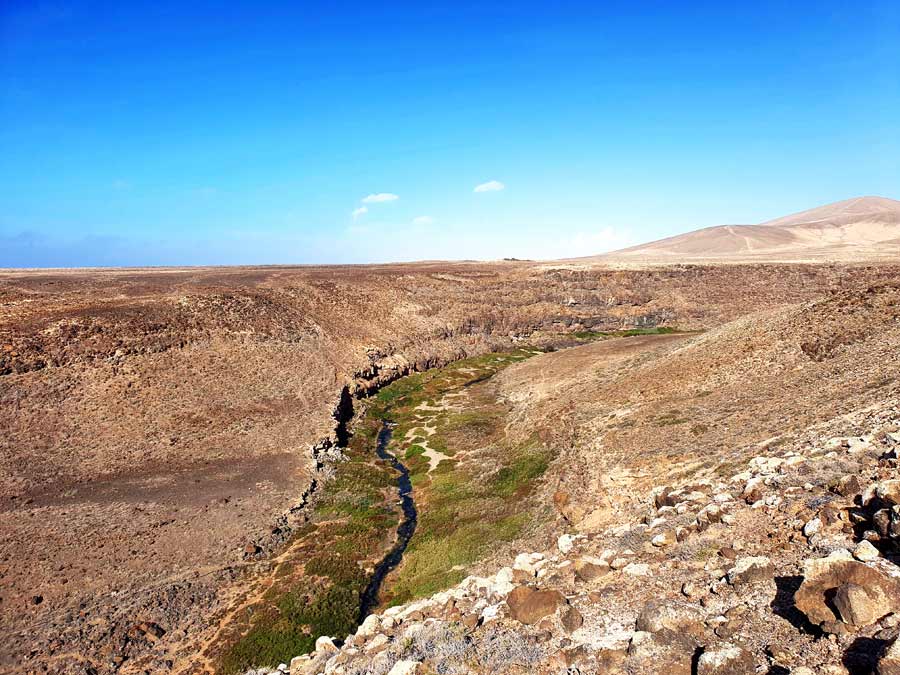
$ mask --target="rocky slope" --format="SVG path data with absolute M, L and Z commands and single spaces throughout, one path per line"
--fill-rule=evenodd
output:
M 354 635 L 321 638 L 314 653 L 283 664 L 282 670 L 304 674 L 507 673 L 895 673 L 898 666 L 900 619 L 900 383 L 896 377 L 900 338 L 900 288 L 889 284 L 747 317 L 697 337 L 632 338 L 645 344 L 604 342 L 528 359 L 498 375 L 517 407 L 516 426 L 558 428 L 571 443 L 553 474 L 558 537 L 535 539 L 531 548 L 500 552 L 475 575 L 446 591 L 370 616 Z M 703 418 L 679 421 L 684 412 L 665 414 L 674 398 L 692 404 L 696 395 L 705 407 Z M 609 425 L 609 410 L 632 424 Z M 698 422 L 714 427 L 713 433 L 689 431 Z
M 846 428 L 868 428 L 864 436 L 816 436 L 750 460 L 742 471 L 721 481 L 703 480 L 659 486 L 643 496 L 644 517 L 585 534 L 562 534 L 553 549 L 522 552 L 491 576 L 471 577 L 446 592 L 371 616 L 337 648 L 331 638 L 320 638 L 315 654 L 298 657 L 280 668 L 293 674 L 520 673 L 760 673 L 895 673 L 898 663 L 896 641 L 900 626 L 900 571 L 895 563 L 900 519 L 900 483 L 896 480 L 900 414 L 896 404 L 889 409 L 845 421 Z

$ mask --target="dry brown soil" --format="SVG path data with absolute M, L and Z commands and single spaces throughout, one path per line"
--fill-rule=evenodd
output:
M 314 467 L 309 446 L 332 434 L 334 408 L 343 385 L 360 394 L 403 373 L 514 344 L 563 344 L 571 332 L 662 325 L 708 330 L 765 308 L 771 311 L 745 320 L 773 340 L 744 343 L 741 330 L 606 343 L 542 356 L 502 375 L 508 398 L 522 407 L 518 414 L 551 435 L 572 437 L 590 453 L 590 472 L 561 479 L 585 490 L 609 490 L 618 466 L 639 466 L 619 487 L 634 485 L 647 458 L 666 458 L 668 471 L 715 470 L 710 454 L 726 435 L 732 443 L 755 443 L 778 434 L 783 425 L 807 423 L 864 399 L 867 388 L 880 386 L 877 350 L 848 377 L 844 353 L 879 336 L 878 330 L 854 326 L 850 307 L 845 330 L 816 331 L 834 317 L 810 315 L 804 325 L 790 325 L 779 308 L 899 278 L 897 266 L 784 265 L 684 266 L 626 270 L 524 263 L 425 263 L 393 266 L 347 267 L 44 271 L 0 273 L 0 626 L 0 672 L 128 672 L 138 655 L 155 647 L 134 625 L 151 622 L 166 630 L 151 669 L 164 669 L 191 633 L 206 628 L 246 568 L 265 565 L 265 553 L 278 549 L 286 533 L 273 532 L 279 517 L 300 501 Z M 779 332 L 789 328 L 809 342 L 792 369 L 767 370 Z M 571 516 L 590 524 L 605 515 L 586 506 Z M 245 555 L 247 544 L 261 546 L 260 555 Z M 778 406 L 765 402 L 775 392 Z

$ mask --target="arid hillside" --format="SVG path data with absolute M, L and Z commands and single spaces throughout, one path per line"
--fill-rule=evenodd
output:
M 581 472 L 549 471 L 571 495 L 584 480 L 599 501 L 569 498 L 568 522 L 583 528 L 604 521 L 607 508 L 625 508 L 605 495 L 649 485 L 654 476 L 642 476 L 646 457 L 664 458 L 672 475 L 683 476 L 740 460 L 734 450 L 718 451 L 724 441 L 745 446 L 825 418 L 878 387 L 892 353 L 875 349 L 883 343 L 872 317 L 843 297 L 882 298 L 882 291 L 865 291 L 900 277 L 896 265 L 674 266 L 642 269 L 515 263 L 433 264 L 360 267 L 187 269 L 5 272 L 0 277 L 0 503 L 3 636 L 0 669 L 6 672 L 161 672 L 185 665 L 183 647 L 212 627 L 250 575 L 267 569 L 269 557 L 295 538 L 313 489 L 327 477 L 317 452 L 336 439 L 336 417 L 345 418 L 347 402 L 407 374 L 483 353 L 522 346 L 562 348 L 619 329 L 668 327 L 709 332 L 647 339 L 648 353 L 630 354 L 643 338 L 606 357 L 607 342 L 535 357 L 534 363 L 554 364 L 544 374 L 511 369 L 497 376 L 503 406 L 510 405 L 509 438 L 537 431 L 550 448 L 565 449 L 577 440 Z M 833 316 L 798 313 L 796 305 L 834 296 Z M 598 381 L 578 355 L 592 352 L 611 370 Z M 823 377 L 841 383 L 852 361 L 857 374 L 842 389 L 819 387 Z M 855 348 L 871 356 L 872 374 L 852 355 Z
M 815 302 L 758 312 L 697 335 L 650 336 L 597 342 L 591 345 L 539 356 L 500 374 L 504 394 L 516 404 L 515 428 L 526 434 L 536 427 L 546 434 L 559 434 L 558 445 L 567 434 L 576 455 L 559 488 L 571 493 L 572 526 L 589 528 L 607 516 L 606 506 L 641 502 L 650 488 L 664 480 L 728 477 L 762 449 L 775 449 L 822 424 L 878 406 L 897 395 L 900 377 L 888 364 L 896 364 L 900 337 L 900 288 L 895 284 L 833 295 Z
M 881 197 L 866 196 L 834 203 L 755 225 L 726 225 L 710 227 L 595 257 L 596 260 L 654 262 L 782 262 L 891 260 L 900 255 L 900 201 Z
M 507 406 L 507 442 L 536 435 L 558 454 L 545 478 L 543 499 L 555 512 L 554 524 L 508 546 L 500 546 L 475 574 L 440 592 L 369 616 L 359 629 L 337 643 L 322 638 L 313 654 L 291 660 L 290 673 L 452 673 L 672 675 L 753 675 L 757 673 L 893 675 L 900 664 L 900 482 L 897 477 L 900 448 L 900 289 L 895 282 L 746 316 L 699 335 L 676 334 L 607 339 L 527 359 L 500 372 L 493 380 Z

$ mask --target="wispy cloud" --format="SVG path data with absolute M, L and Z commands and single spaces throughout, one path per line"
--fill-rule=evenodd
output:
M 373 193 L 362 199 L 362 203 L 378 203 L 395 201 L 399 199 L 398 195 L 391 193 Z
M 368 212 L 368 207 L 363 206 L 353 210 L 351 215 L 354 220 Z
M 129 181 L 122 179 L 118 179 L 112 182 L 112 188 L 117 191 L 123 191 L 131 189 L 132 185 Z
M 413 219 L 412 223 L 415 225 L 429 225 L 434 223 L 434 218 L 427 215 L 418 216 Z
M 501 182 L 496 180 L 493 180 L 480 184 L 475 187 L 473 191 L 477 193 L 500 191 L 505 189 L 505 184 Z

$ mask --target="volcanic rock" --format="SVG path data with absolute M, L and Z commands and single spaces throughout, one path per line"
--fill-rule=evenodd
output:
M 528 586 L 519 586 L 509 593 L 506 600 L 511 618 L 522 623 L 531 625 L 552 614 L 566 602 L 562 594 L 554 590 L 537 590 Z
M 701 630 L 702 614 L 696 609 L 686 604 L 660 600 L 651 600 L 643 608 L 636 621 L 636 630 L 645 632 L 654 633 L 667 629 L 674 631 L 686 631 L 690 633 L 696 633 Z
M 876 675 L 900 675 L 900 638 L 896 638 L 877 662 Z
M 751 654 L 738 646 L 730 646 L 716 650 L 706 651 L 698 658 L 696 675 L 754 675 L 756 671 L 756 664 Z
M 729 583 L 734 587 L 766 581 L 772 579 L 774 573 L 774 569 L 770 559 L 763 556 L 747 557 L 738 559 L 736 564 L 728 571 L 727 578 Z
M 865 626 L 890 613 L 900 611 L 900 582 L 887 576 L 878 570 L 861 562 L 850 560 L 832 555 L 826 558 L 810 559 L 804 565 L 804 580 L 795 595 L 795 606 L 806 615 L 812 623 L 819 625 L 829 632 L 833 632 L 843 626 L 855 629 Z
M 629 660 L 635 667 L 633 672 L 648 673 L 665 673 L 669 675 L 691 675 L 693 658 L 697 647 L 695 642 L 689 636 L 667 629 L 654 633 L 639 631 L 635 632 L 630 643 L 628 651 Z

